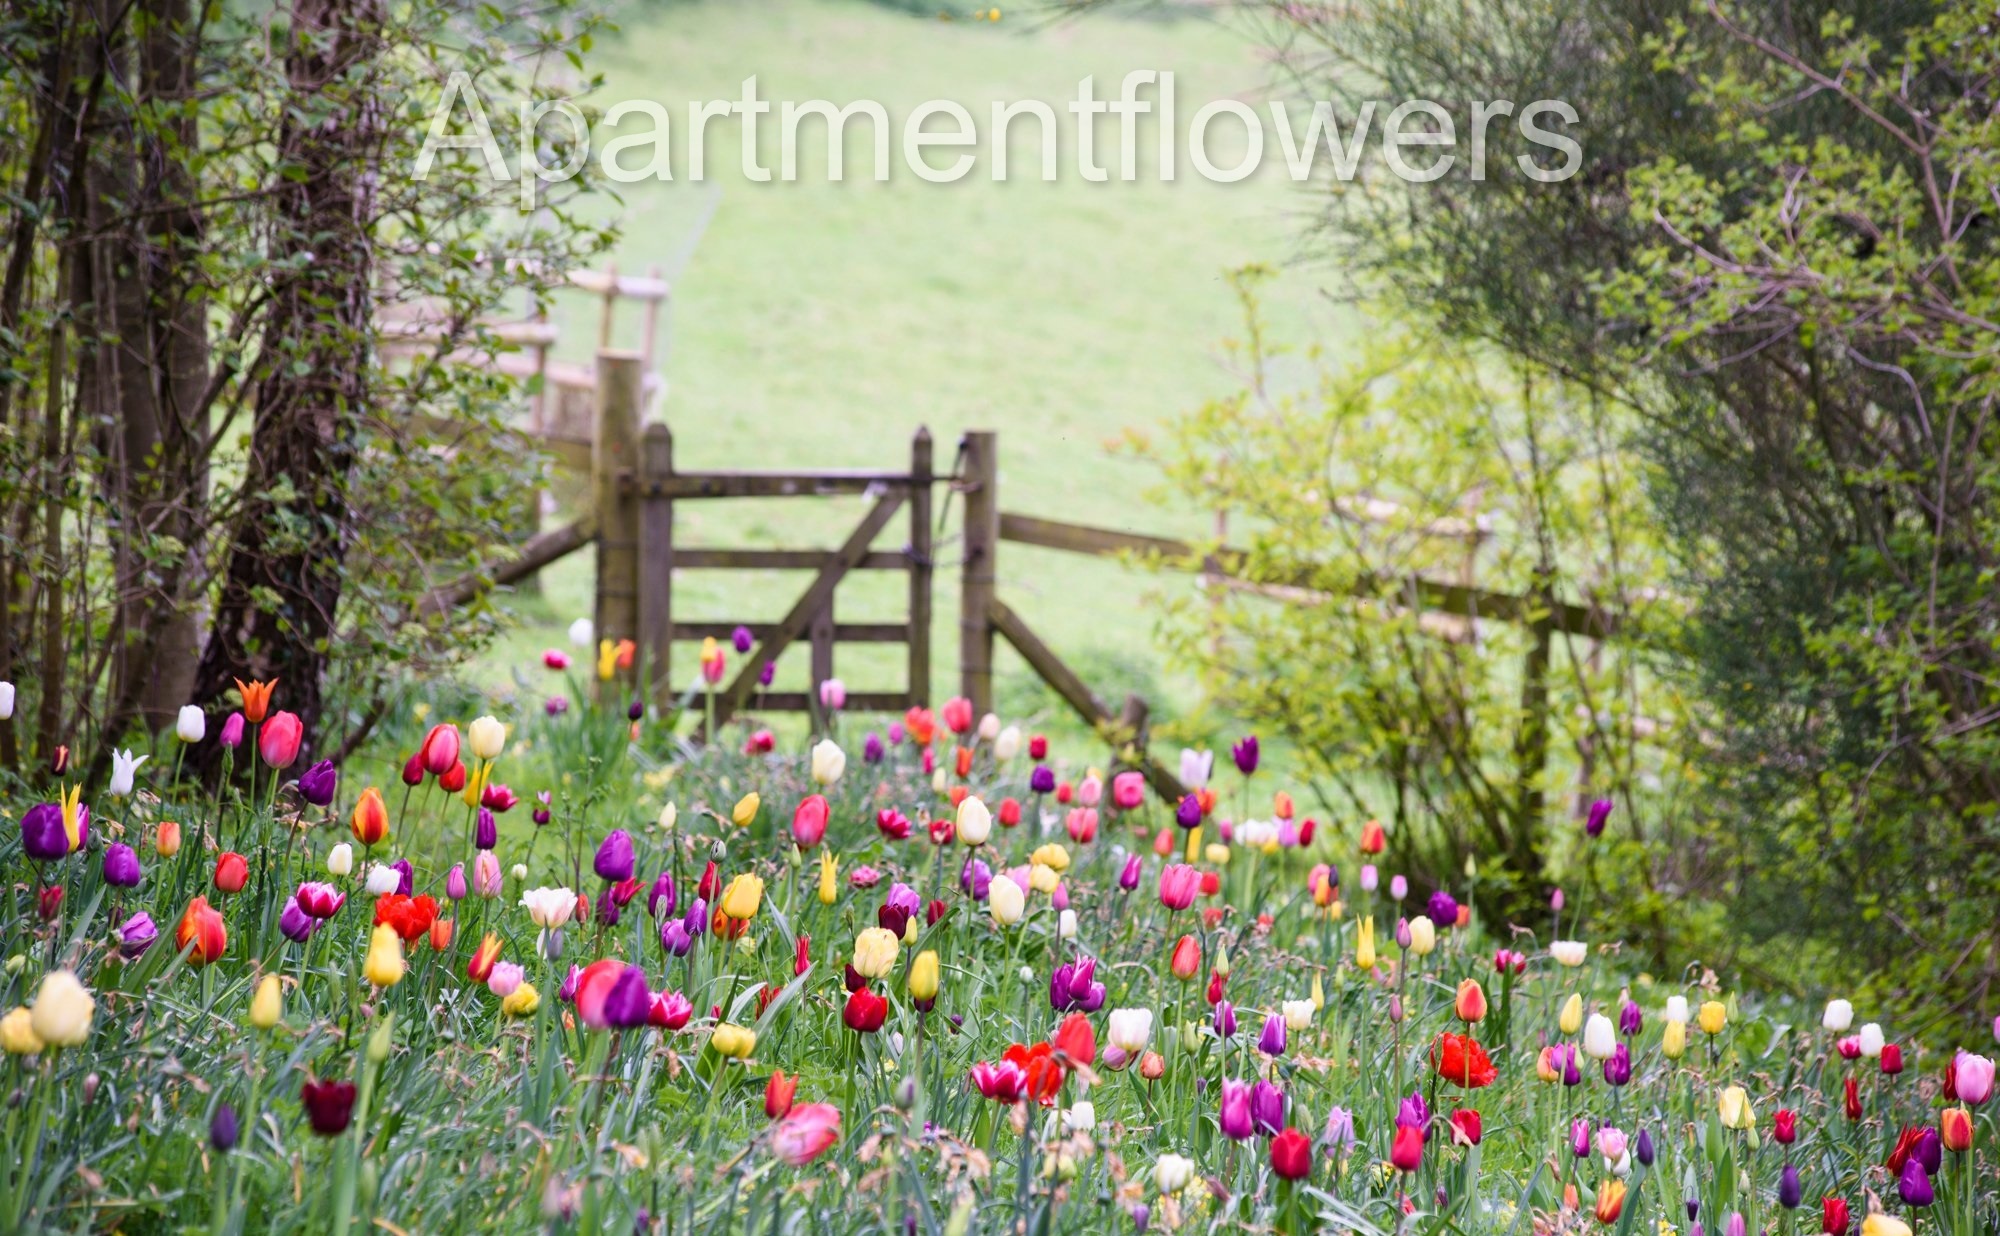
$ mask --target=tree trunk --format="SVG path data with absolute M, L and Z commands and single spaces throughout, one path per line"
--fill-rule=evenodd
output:
M 372 276 L 370 191 L 379 157 L 383 113 L 364 79 L 380 48 L 381 0 L 295 0 L 285 67 L 295 101 L 280 132 L 280 192 L 268 254 L 280 273 L 264 327 L 254 388 L 255 416 L 242 511 L 236 523 L 214 621 L 196 676 L 196 702 L 214 704 L 232 691 L 235 678 L 281 681 L 276 706 L 298 713 L 306 728 L 309 751 L 323 714 L 322 682 L 341 592 L 343 559 L 351 538 L 347 485 L 360 420 L 371 399 Z M 197 748 L 214 762 L 216 747 L 205 743 Z

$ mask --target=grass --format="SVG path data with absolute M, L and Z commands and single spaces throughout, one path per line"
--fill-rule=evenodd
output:
M 1155 431 L 1171 416 L 1233 386 L 1215 348 L 1237 325 L 1223 271 L 1292 255 L 1314 202 L 1288 180 L 1266 174 L 1226 187 L 1188 176 L 1096 184 L 1076 176 L 1066 131 L 1060 179 L 988 180 L 986 163 L 957 185 L 924 184 L 898 164 L 890 181 L 828 182 L 810 157 L 797 184 L 748 182 L 736 166 L 736 130 L 715 127 L 707 182 L 650 183 L 621 188 L 619 269 L 662 268 L 674 281 L 663 408 L 682 467 L 901 466 L 916 427 L 929 426 L 943 467 L 967 428 L 999 431 L 1003 508 L 1105 526 L 1184 536 L 1208 532 L 1210 513 L 1142 501 L 1153 475 L 1105 445 L 1126 430 Z M 958 100 L 984 124 L 990 102 L 1043 99 L 1059 111 L 1088 74 L 1105 95 L 1134 67 L 1175 71 L 1182 124 L 1208 98 L 1261 98 L 1268 73 L 1249 34 L 1206 19 L 971 23 L 924 20 L 869 4 L 789 0 L 752 6 L 712 3 L 637 9 L 592 64 L 609 74 L 600 104 L 641 96 L 663 103 L 683 126 L 688 100 L 734 97 L 750 75 L 766 100 L 879 100 L 897 123 L 925 99 Z M 1159 668 L 1147 578 L 1112 564 L 1008 544 L 999 558 L 999 592 L 1107 698 L 1139 689 L 1165 714 L 1197 708 L 1193 684 Z M 683 505 L 676 536 L 700 545 L 831 546 L 861 517 L 861 499 Z M 545 574 L 545 598 L 522 604 L 523 624 L 477 667 L 481 680 L 496 683 L 588 609 L 593 562 L 585 553 Z M 686 616 L 775 620 L 807 579 L 801 573 L 680 573 L 676 608 Z M 1277 326 L 1327 339 L 1351 325 L 1320 296 L 1324 272 L 1299 270 L 1277 281 L 1270 306 Z M 946 516 L 936 601 L 933 697 L 956 692 L 956 507 Z M 894 620 L 903 614 L 901 576 L 880 575 L 843 584 L 837 608 L 844 621 Z M 1009 716 L 1056 720 L 1054 698 L 1013 654 L 1003 651 L 996 694 Z M 900 648 L 842 648 L 835 669 L 855 691 L 902 685 Z M 558 308 L 571 353 L 581 358 L 595 339 L 598 303 L 574 296 Z M 780 666 L 781 686 L 805 681 L 805 651 L 797 648 Z M 848 132 L 848 166 L 867 168 L 859 122 Z M 632 306 L 619 324 L 619 343 L 636 345 L 640 315 Z M 677 678 L 693 673 L 693 649 L 677 651 Z M 1150 155 L 1155 133 L 1146 119 L 1137 144 Z M 1016 141 L 1016 167 L 1033 167 L 1025 143 Z M 1216 126 L 1217 162 L 1230 134 Z M 881 542 L 901 544 L 901 521 Z

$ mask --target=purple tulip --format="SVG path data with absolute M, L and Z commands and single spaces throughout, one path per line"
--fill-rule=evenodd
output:
M 658 920 L 673 915 L 677 905 L 677 890 L 672 874 L 663 870 L 656 878 L 649 891 L 647 902 L 649 914 Z
M 1236 1141 L 1246 1140 L 1254 1134 L 1254 1127 L 1251 1114 L 1250 1085 L 1234 1079 L 1225 1079 L 1222 1083 L 1219 1119 L 1220 1130 L 1226 1136 Z
M 137 853 L 127 844 L 114 842 L 107 847 L 103 859 L 102 869 L 104 882 L 112 886 L 129 888 L 140 884 L 142 872 Z
M 905 727 L 900 720 L 890 721 L 887 730 L 887 738 L 890 745 L 900 745 L 906 737 Z
M 1138 886 L 1142 872 L 1142 860 L 1140 855 L 1134 854 L 1127 859 L 1121 872 L 1119 883 L 1122 890 L 1129 892 L 1135 890 Z
M 1144 1236 L 1149 1227 L 1151 1214 L 1150 1206 L 1143 1202 L 1133 1207 L 1131 1214 L 1134 1228 L 1135 1236 Z
M 1457 925 L 1459 906 L 1455 898 L 1440 888 L 1432 893 L 1427 904 L 1427 915 L 1439 930 Z
M 572 964 L 569 968 L 565 977 L 558 989 L 558 998 L 565 1003 L 573 1003 L 582 972 L 580 967 Z
M 662 922 L 659 932 L 662 947 L 668 953 L 676 957 L 685 957 L 692 948 L 693 939 L 680 919 L 668 918 Z
M 1619 1017 L 1619 1028 L 1621 1033 L 1628 1038 L 1637 1036 L 1641 1031 L 1643 1023 L 1643 1013 L 1637 1003 L 1627 999 L 1621 1007 Z
M 1056 779 L 1052 770 L 1046 765 L 1038 765 L 1031 771 L 1030 784 L 1031 791 L 1037 794 L 1045 794 L 1052 793 L 1056 787 Z
M 1360 867 L 1359 876 L 1360 886 L 1364 891 L 1372 893 L 1379 887 L 1379 870 L 1373 863 L 1365 863 Z
M 687 912 L 681 921 L 682 926 L 690 937 L 698 937 L 706 932 L 709 920 L 707 904 L 704 899 L 697 897 L 692 900 Z
M 1796 1209 L 1802 1202 L 1803 1191 L 1798 1171 L 1794 1165 L 1787 1163 L 1782 1169 L 1778 1192 L 1778 1203 L 1785 1209 Z
M 1265 1080 L 1259 1080 L 1252 1086 L 1250 1102 L 1252 1118 L 1258 1132 L 1272 1137 L 1285 1127 L 1286 1097 L 1283 1091 L 1273 1083 Z
M 1060 1012 L 1076 1011 L 1094 1012 L 1101 1008 L 1106 996 L 1104 984 L 1094 981 L 1095 959 L 1087 956 L 1080 956 L 1075 961 L 1059 964 L 1052 973 L 1050 983 L 1050 1000 L 1053 1010 Z
M 1413 941 L 1413 936 L 1407 919 L 1399 918 L 1394 935 L 1395 940 L 1399 949 L 1406 951 L 1412 947 Z
M 1935 1127 L 1924 1127 L 1920 1133 L 1912 1155 L 1923 1165 L 1927 1174 L 1934 1175 L 1940 1170 L 1942 1150 L 1941 1136 Z
M 497 822 L 492 812 L 483 805 L 478 808 L 475 820 L 475 845 L 478 850 L 491 851 L 497 847 Z
M 1634 1150 L 1634 1156 L 1641 1166 L 1651 1167 L 1655 1160 L 1655 1147 L 1648 1131 L 1642 1128 L 1637 1135 Z
M 1238 1028 L 1237 1019 L 1233 1002 L 1223 998 L 1214 1006 L 1213 1023 L 1215 1031 L 1219 1037 L 1226 1040 L 1234 1036 Z
M 775 662 L 766 661 L 759 673 L 758 679 L 760 687 L 766 687 L 770 686 L 775 676 Z
M 1330 1156 L 1352 1146 L 1356 1139 L 1352 1113 L 1343 1107 L 1335 1106 L 1330 1110 L 1326 1123 L 1323 1137 Z
M 1399 1103 L 1395 1122 L 1398 1127 L 1411 1127 L 1425 1130 L 1427 1138 L 1430 1113 L 1427 1103 L 1420 1094 L 1413 1093 Z
M 399 874 L 398 894 L 405 896 L 411 896 L 414 891 L 414 874 L 413 867 L 407 859 L 400 859 L 391 865 Z
M 467 882 L 462 862 L 453 866 L 449 871 L 446 882 L 447 897 L 453 901 L 462 900 L 468 893 Z
M 738 625 L 733 631 L 731 636 L 732 646 L 739 655 L 748 653 L 752 648 L 754 641 L 753 633 L 746 626 Z
M 984 861 L 969 857 L 962 867 L 959 884 L 962 890 L 976 902 L 984 902 L 988 895 L 993 876 L 990 867 Z
M 27 857 L 39 861 L 54 861 L 65 857 L 71 852 L 63 822 L 61 805 L 44 802 L 31 807 L 22 815 L 20 824 L 23 850 Z
M 1257 1047 L 1260 1052 L 1270 1056 L 1280 1056 L 1285 1054 L 1287 1043 L 1286 1026 L 1282 1016 L 1276 1012 L 1267 1015 L 1258 1040 Z
M 141 911 L 132 915 L 114 930 L 120 955 L 128 960 L 136 959 L 144 954 L 158 938 L 158 930 L 154 921 L 148 913 Z
M 218 740 L 223 747 L 231 749 L 239 747 L 244 739 L 245 719 L 241 711 L 235 711 L 227 718 L 220 732 Z
M 1175 819 L 1177 824 L 1184 829 L 1191 830 L 1200 825 L 1202 818 L 1202 810 L 1199 798 L 1193 794 L 1183 795 L 1176 808 Z
M 1591 1128 L 1588 1119 L 1580 1118 L 1573 1121 L 1571 1132 L 1571 1148 L 1575 1158 L 1586 1159 L 1590 1154 Z
M 633 842 L 629 834 L 623 829 L 614 829 L 604 839 L 598 848 L 594 858 L 593 869 L 600 878 L 610 883 L 618 883 L 632 877 L 635 866 Z
M 883 741 L 877 733 L 871 731 L 864 737 L 863 750 L 863 758 L 865 763 L 870 765 L 879 764 L 885 757 L 886 751 Z
M 209 1137 L 211 1145 L 216 1151 L 226 1153 L 236 1146 L 239 1134 L 238 1117 L 232 1106 L 226 1102 L 218 1104 L 211 1118 Z
M 1258 766 L 1260 750 L 1258 738 L 1254 734 L 1246 737 L 1231 747 L 1232 758 L 1240 773 L 1247 777 L 1255 772 Z
M 647 984 L 645 974 L 638 966 L 627 965 L 604 998 L 604 1017 L 609 1025 L 616 1028 L 631 1028 L 647 1024 L 652 1002 L 652 994 Z
M 1602 835 L 1614 805 L 1611 799 L 1597 799 L 1590 804 L 1585 823 L 1585 830 L 1588 837 L 1596 838 Z
M 916 916 L 924 911 L 924 902 L 921 895 L 905 883 L 899 881 L 893 883 L 884 903 L 886 907 L 903 912 L 906 916 Z
M 1630 1082 L 1632 1071 L 1632 1065 L 1630 1049 L 1626 1043 L 1621 1042 L 1616 1045 L 1613 1055 L 1603 1061 L 1603 1074 L 1607 1082 L 1614 1086 L 1623 1086 Z
M 338 775 L 331 760 L 321 760 L 302 773 L 298 780 L 298 787 L 301 797 L 314 806 L 324 807 L 330 805 L 334 799 L 337 786 Z
M 1723 1230 L 1724 1236 L 1746 1236 L 1746 1220 L 1740 1212 L 1731 1212 L 1724 1224 Z
M 1918 1158 L 1912 1155 L 1905 1163 L 1897 1184 L 1898 1193 L 1904 1202 L 1911 1207 L 1922 1208 L 1933 1204 L 1935 1196 L 1929 1173 Z
M 302 944 L 309 939 L 320 926 L 320 921 L 307 913 L 301 906 L 296 896 L 290 896 L 281 913 L 279 925 L 282 934 L 288 939 Z

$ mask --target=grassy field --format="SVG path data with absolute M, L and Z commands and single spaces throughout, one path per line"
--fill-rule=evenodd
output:
M 711 131 L 708 181 L 625 186 L 613 209 L 624 230 L 616 261 L 625 272 L 660 266 L 675 280 L 664 409 L 683 467 L 892 466 L 906 462 L 912 431 L 927 424 L 946 467 L 965 429 L 1000 432 L 1004 508 L 1167 535 L 1206 532 L 1209 512 L 1146 503 L 1151 473 L 1105 448 L 1125 428 L 1148 429 L 1232 385 L 1216 347 L 1239 323 L 1222 274 L 1249 261 L 1290 264 L 1315 202 L 1271 169 L 1227 187 L 1181 174 L 1161 184 L 1144 158 L 1137 183 L 1089 183 L 1077 176 L 1067 129 L 1056 183 L 1032 175 L 994 184 L 983 154 L 974 175 L 954 185 L 924 184 L 897 163 L 887 184 L 871 179 L 865 133 L 848 128 L 848 180 L 832 184 L 808 156 L 798 183 L 752 183 L 739 173 L 735 124 Z M 765 100 L 878 100 L 895 122 L 933 97 L 961 102 L 984 125 L 992 101 L 1045 100 L 1059 113 L 1088 74 L 1103 97 L 1133 68 L 1175 71 L 1181 124 L 1206 100 L 1236 96 L 1260 105 L 1269 79 L 1253 37 L 1203 19 L 1093 19 L 1055 24 L 1010 13 L 999 24 L 929 21 L 860 2 L 785 0 L 775 3 L 644 6 L 628 11 L 622 36 L 599 45 L 595 65 L 610 75 L 600 105 L 640 96 L 661 102 L 682 125 L 690 99 L 733 98 L 751 74 Z M 1191 685 L 1166 675 L 1152 641 L 1151 581 L 1108 564 L 1010 545 L 999 558 L 1001 593 L 1106 696 L 1137 688 L 1180 715 L 1197 705 Z M 694 545 L 833 545 L 861 515 L 860 499 L 685 505 L 676 535 Z M 696 573 L 677 578 L 677 609 L 687 617 L 776 618 L 806 580 L 804 575 Z M 581 555 L 548 575 L 545 602 L 524 601 L 524 626 L 481 666 L 495 680 L 588 609 L 591 562 Z M 1342 333 L 1345 315 L 1324 296 L 1336 274 L 1297 266 L 1275 285 L 1271 308 L 1279 327 L 1327 340 Z M 957 512 L 946 524 L 937 603 L 935 692 L 956 689 Z M 844 584 L 838 613 L 852 622 L 900 617 L 902 577 L 881 575 Z M 900 686 L 901 649 L 844 649 L 836 668 L 852 690 Z M 1056 707 L 1020 661 L 1003 652 L 999 698 L 1013 717 Z M 597 304 L 580 297 L 560 306 L 572 353 L 581 357 L 595 334 Z M 804 681 L 802 648 L 780 664 L 780 684 Z M 1150 157 L 1157 132 L 1145 118 L 1136 144 Z M 621 322 L 621 342 L 636 343 L 637 308 Z M 1215 127 L 1216 157 L 1240 131 Z M 1025 141 L 1016 141 L 1016 167 L 1034 167 Z M 692 651 L 677 655 L 677 678 L 693 673 Z M 881 543 L 900 544 L 901 522 Z

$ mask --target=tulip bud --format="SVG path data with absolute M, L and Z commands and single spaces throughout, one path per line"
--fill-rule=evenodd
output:
M 250 1025 L 261 1030 L 270 1030 L 279 1023 L 282 1013 L 282 1000 L 280 979 L 274 974 L 268 974 L 261 979 L 252 998 L 249 1013 Z

